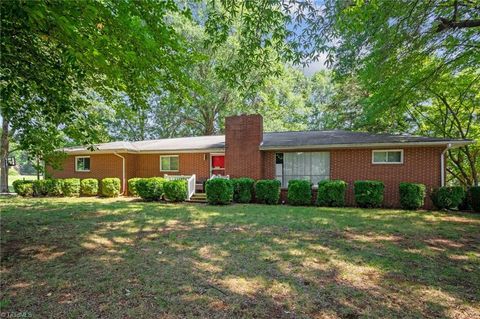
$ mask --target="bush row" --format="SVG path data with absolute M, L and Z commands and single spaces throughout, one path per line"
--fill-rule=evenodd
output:
M 131 196 L 140 196 L 144 201 L 157 201 L 163 198 L 168 201 L 177 202 L 184 201 L 187 197 L 187 181 L 183 180 L 175 180 L 167 181 L 166 179 L 159 177 L 152 177 L 150 178 L 133 178 L 128 180 L 128 190 Z
M 207 200 L 210 204 L 227 204 L 233 201 L 239 203 L 249 203 L 255 198 L 257 202 L 271 205 L 279 203 L 281 183 L 277 180 L 261 180 L 255 181 L 248 178 L 228 179 L 213 179 L 208 181 L 206 186 Z M 455 209 L 464 207 L 476 211 L 480 211 L 480 187 L 471 187 L 467 193 L 460 187 L 440 187 L 432 192 L 431 199 L 437 209 Z M 354 196 L 356 204 L 360 207 L 369 208 L 382 207 L 385 187 L 383 182 L 365 180 L 354 182 Z M 318 183 L 318 187 L 316 204 L 320 206 L 339 207 L 345 206 L 345 196 L 348 184 L 344 181 L 340 180 L 323 180 Z M 400 204 L 403 209 L 412 210 L 418 209 L 424 206 L 426 194 L 426 186 L 418 183 L 408 183 L 404 182 L 399 185 Z M 309 181 L 301 180 L 289 180 L 287 200 L 290 205 L 312 205 L 312 185 Z
M 51 196 L 55 197 L 62 196 L 72 197 L 81 196 L 95 196 L 100 195 L 106 197 L 114 197 L 119 196 L 121 188 L 120 184 L 120 179 L 116 178 L 106 178 L 102 179 L 100 185 L 97 179 L 89 178 L 80 180 L 76 178 L 69 178 L 65 179 L 50 179 L 30 181 L 26 180 L 17 180 L 13 182 L 13 186 L 14 190 L 18 195 L 26 197 L 31 196 L 39 197 L 44 196 Z

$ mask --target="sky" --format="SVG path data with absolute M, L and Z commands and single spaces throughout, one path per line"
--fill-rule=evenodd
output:
M 326 55 L 325 54 L 321 54 L 318 60 L 311 63 L 308 66 L 304 67 L 299 67 L 299 69 L 303 72 L 305 76 L 310 77 L 317 72 L 323 70 L 328 69 L 328 68 L 325 64 L 326 59 Z

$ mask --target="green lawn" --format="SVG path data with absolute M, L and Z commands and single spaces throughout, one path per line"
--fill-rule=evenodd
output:
M 35 317 L 74 318 L 150 318 L 154 317 L 177 318 L 199 317 L 226 318 L 422 318 L 480 318 L 480 215 L 431 212 L 414 212 L 391 210 L 338 209 L 251 205 L 234 205 L 223 207 L 187 204 L 144 203 L 128 199 L 35 199 L 1 198 L 0 202 L 1 218 L 1 278 L 0 295 L 3 312 L 27 312 Z

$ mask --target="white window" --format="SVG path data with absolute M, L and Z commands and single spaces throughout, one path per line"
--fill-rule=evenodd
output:
M 289 152 L 287 153 L 276 153 L 276 164 L 275 168 L 276 174 L 276 179 L 280 180 L 282 184 L 282 187 L 288 187 L 288 181 L 295 179 L 301 179 L 310 181 L 315 186 L 320 180 L 329 179 L 330 175 L 330 152 Z
M 403 150 L 375 150 L 373 151 L 372 152 L 372 163 L 375 164 L 402 164 L 403 162 Z
M 78 172 L 89 172 L 90 170 L 90 157 L 88 156 L 79 156 L 75 157 L 75 171 Z
M 160 156 L 160 169 L 161 171 L 172 172 L 177 172 L 179 169 L 179 156 L 177 155 L 168 155 L 166 156 Z

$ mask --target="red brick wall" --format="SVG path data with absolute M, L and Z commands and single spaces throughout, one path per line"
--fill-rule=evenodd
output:
M 331 152 L 331 179 L 343 179 L 349 184 L 346 201 L 349 206 L 354 204 L 353 182 L 356 180 L 379 180 L 384 182 L 385 186 L 384 206 L 389 207 L 399 207 L 399 194 L 398 187 L 400 182 L 413 182 L 426 184 L 428 193 L 432 188 L 439 187 L 441 183 L 440 162 L 440 157 L 444 148 L 438 147 L 419 147 L 415 148 L 403 148 L 404 152 L 404 164 L 372 164 L 372 149 L 340 150 L 335 150 Z M 426 208 L 432 207 L 430 200 L 427 195 L 426 202 Z
M 171 154 L 133 154 L 136 156 L 135 177 L 150 177 L 157 176 L 162 177 L 166 174 L 173 175 L 189 175 L 196 174 L 197 180 L 206 179 L 210 177 L 210 153 L 181 153 L 177 154 L 173 153 Z M 160 155 L 179 155 L 179 172 L 168 172 L 160 171 Z
M 263 176 L 263 153 L 258 149 L 263 139 L 263 119 L 261 115 L 246 115 L 227 117 L 225 126 L 226 128 L 225 141 L 226 145 L 225 150 L 225 170 L 226 174 L 233 178 L 240 177 L 249 177 L 255 179 L 261 179 Z
M 355 205 L 353 186 L 354 181 L 359 180 L 376 180 L 383 181 L 385 185 L 384 207 L 399 207 L 399 196 L 398 187 L 400 182 L 413 182 L 426 184 L 428 193 L 432 188 L 439 187 L 441 183 L 440 162 L 440 157 L 444 147 L 409 147 L 404 149 L 404 164 L 372 164 L 372 149 L 346 149 L 330 150 L 330 178 L 345 180 L 349 185 L 347 191 L 347 205 Z M 275 174 L 274 170 L 275 164 L 275 152 L 269 151 L 264 154 L 264 178 L 275 178 Z M 425 207 L 430 208 L 433 206 L 427 194 Z M 286 199 L 286 191 L 282 196 Z
M 180 154 L 161 154 L 164 155 L 179 155 L 179 172 L 166 172 L 160 171 L 160 154 L 119 154 L 125 157 L 126 171 L 126 180 L 135 177 L 152 177 L 157 176 L 162 177 L 166 174 L 175 175 L 187 175 L 196 174 L 197 180 L 208 179 L 210 175 L 210 157 L 209 153 L 182 153 Z M 122 159 L 114 154 L 89 154 L 91 166 L 90 172 L 75 172 L 75 155 L 68 156 L 64 162 L 62 170 L 53 170 L 47 167 L 47 171 L 55 178 L 94 178 L 101 179 L 107 177 L 115 177 L 122 178 Z
M 122 178 L 122 159 L 114 154 L 89 154 L 85 156 L 90 156 L 90 172 L 75 172 L 75 156 L 82 156 L 84 155 L 72 155 L 68 156 L 63 164 L 63 168 L 60 170 L 54 170 L 47 167 L 47 173 L 51 174 L 53 178 L 95 178 L 100 179 L 108 177 L 115 177 Z M 121 155 L 127 155 L 126 153 Z

